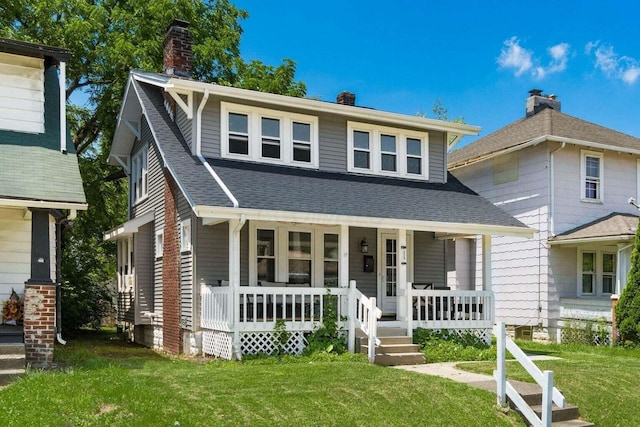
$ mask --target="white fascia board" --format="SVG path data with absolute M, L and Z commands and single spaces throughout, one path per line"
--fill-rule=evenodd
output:
M 142 110 L 141 103 L 133 88 L 132 75 L 130 74 L 128 82 L 126 86 L 120 111 L 118 117 L 116 128 L 112 142 L 108 163 L 116 167 L 120 163 L 111 157 L 116 156 L 128 156 L 132 150 L 134 133 L 126 124 L 127 121 L 132 122 L 137 122 L 140 116 L 134 113 Z M 132 107 L 131 105 L 132 102 L 136 102 L 138 106 Z
M 224 86 L 203 82 L 168 77 L 163 80 L 154 75 L 132 73 L 137 80 L 161 87 L 167 90 L 186 90 L 203 92 L 208 89 L 211 95 L 223 96 L 241 100 L 259 102 L 291 108 L 298 108 L 318 112 L 324 112 L 342 115 L 361 120 L 378 121 L 403 127 L 407 126 L 424 130 L 434 130 L 455 133 L 461 135 L 478 135 L 481 129 L 479 126 L 475 126 L 439 120 L 388 112 L 309 99 L 293 97 Z
M 607 243 L 607 242 L 611 244 L 622 241 L 629 241 L 634 239 L 634 235 L 619 235 L 615 236 L 606 236 L 587 238 L 581 238 L 558 240 L 548 240 L 548 245 L 571 245 L 593 243 Z
M 526 227 L 505 226 L 457 223 L 380 218 L 309 213 L 237 208 L 219 207 L 197 205 L 193 208 L 197 216 L 202 218 L 229 219 L 236 219 L 245 214 L 247 220 L 270 221 L 332 225 L 342 224 L 357 227 L 401 229 L 472 235 L 501 235 L 531 238 L 536 230 Z
M 108 231 L 103 234 L 103 239 L 106 241 L 112 240 L 116 240 L 119 238 L 127 237 L 137 232 L 141 226 L 147 224 L 155 219 L 155 211 L 153 210 L 141 216 L 137 217 L 122 224 Z
M 50 209 L 87 210 L 89 206 L 85 203 L 62 202 L 50 201 L 30 200 L 16 199 L 10 199 L 0 198 L 0 206 L 5 207 L 35 208 L 46 209 Z

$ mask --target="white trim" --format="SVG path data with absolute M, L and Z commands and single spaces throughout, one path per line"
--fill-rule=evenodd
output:
M 640 200 L 640 159 L 637 159 L 636 178 L 636 200 Z
M 12 199 L 0 198 L 0 206 L 19 207 L 29 207 L 45 209 L 67 209 L 88 210 L 88 204 L 84 203 L 62 202 L 51 201 L 35 200 Z
M 480 132 L 481 128 L 477 126 L 388 112 L 315 100 L 268 93 L 217 85 L 208 83 L 169 77 L 158 74 L 132 71 L 131 78 L 163 88 L 174 88 L 201 92 L 207 89 L 216 96 L 266 103 L 287 108 L 301 108 L 315 112 L 327 112 L 369 121 L 373 120 L 385 122 L 402 127 L 413 127 L 426 130 L 450 131 L 462 135 L 476 135 Z
M 131 171 L 129 176 L 130 180 L 131 196 L 130 200 L 131 206 L 137 205 L 148 198 L 149 194 L 148 187 L 149 154 L 149 143 L 144 143 L 139 150 L 131 158 Z
M 601 203 L 604 201 L 604 153 L 586 150 L 580 150 L 580 202 Z M 599 175 L 596 182 L 597 186 L 596 192 L 599 197 L 593 198 L 587 198 L 585 194 L 585 185 L 587 180 L 586 169 L 586 163 L 587 157 L 595 158 L 599 159 L 599 169 L 598 171 Z
M 60 62 L 59 67 L 59 74 L 58 78 L 59 82 L 59 109 L 60 117 L 59 115 L 60 127 L 60 150 L 63 154 L 67 152 L 66 143 L 67 145 L 66 117 L 66 86 L 65 88 L 66 80 L 66 66 L 65 62 Z
M 103 234 L 103 239 L 106 241 L 111 240 L 120 239 L 124 237 L 128 237 L 137 232 L 141 226 L 147 224 L 155 219 L 155 211 L 152 210 L 143 215 L 130 220 L 108 231 Z
M 535 230 L 528 227 L 505 226 L 448 222 L 411 220 L 388 218 L 377 218 L 357 216 L 337 215 L 257 209 L 218 207 L 212 206 L 196 205 L 193 209 L 197 216 L 203 218 L 230 219 L 237 218 L 241 214 L 245 214 L 248 220 L 293 222 L 300 223 L 326 225 L 333 225 L 342 224 L 357 227 L 384 228 L 396 229 L 400 227 L 418 231 L 430 231 L 446 233 L 469 235 L 482 235 L 486 234 L 515 236 L 531 238 Z
M 189 218 L 180 222 L 179 227 L 180 248 L 180 252 L 188 252 L 192 251 L 192 236 L 191 219 Z
M 222 101 L 220 111 L 220 125 L 221 157 L 226 158 L 248 160 L 264 163 L 279 164 L 277 165 L 288 164 L 306 168 L 318 169 L 319 165 L 319 128 L 317 116 L 307 115 L 226 102 Z M 229 127 L 228 118 L 229 112 L 247 116 L 247 125 L 248 151 L 247 155 L 229 152 Z M 279 120 L 279 134 L 280 158 L 262 157 L 262 142 L 261 122 L 262 118 Z M 310 157 L 310 162 L 293 161 L 293 123 L 302 123 L 310 125 L 310 146 L 311 150 Z
M 157 230 L 156 230 L 155 234 L 154 243 L 154 247 L 155 259 L 157 259 L 163 257 L 164 235 L 164 230 L 165 229 L 161 228 Z
M 599 297 L 612 295 L 616 292 L 618 273 L 618 264 L 619 262 L 617 249 L 600 249 L 584 248 L 577 251 L 577 291 L 576 295 L 579 297 Z M 594 254 L 594 264 L 595 262 L 593 273 L 594 280 L 592 293 L 583 293 L 583 254 L 588 253 Z M 604 255 L 613 255 L 615 264 L 613 272 L 612 293 L 603 293 L 604 263 Z
M 562 240 L 548 240 L 548 245 L 572 245 L 584 243 L 593 243 L 610 242 L 614 244 L 619 241 L 628 241 L 634 239 L 634 235 L 617 235 L 613 236 L 594 237 L 588 238 L 578 238 Z
M 347 145 L 348 171 L 358 173 L 426 180 L 429 180 L 429 140 L 427 132 L 419 132 L 385 126 L 381 126 L 358 122 L 347 121 Z M 355 166 L 355 161 L 354 150 L 363 151 L 354 147 L 354 132 L 357 131 L 369 134 L 369 168 L 360 168 Z M 415 139 L 421 141 L 421 174 L 412 174 L 407 172 L 407 139 Z M 395 153 L 396 159 L 396 171 L 383 170 L 381 156 L 385 153 L 382 149 L 382 135 L 389 135 L 395 137 L 396 145 L 396 149 Z M 414 158 L 417 156 L 410 156 Z

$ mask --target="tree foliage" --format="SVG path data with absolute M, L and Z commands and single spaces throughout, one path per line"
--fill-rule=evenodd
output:
M 616 308 L 616 325 L 623 341 L 631 341 L 636 343 L 640 343 L 640 224 L 636 232 L 634 246 L 631 257 L 631 267 L 627 277 L 627 283 L 621 295 Z
M 432 109 L 433 114 L 433 118 L 440 120 L 463 124 L 466 123 L 463 116 L 453 119 L 449 119 L 448 114 L 448 109 L 444 106 L 441 98 L 437 98 Z M 427 117 L 427 114 L 423 111 L 419 111 L 415 114 L 420 117 Z
M 127 183 L 110 180 L 120 172 L 106 163 L 129 71 L 135 69 L 161 72 L 163 43 L 168 27 L 175 18 L 189 21 L 193 37 L 193 79 L 294 96 L 305 96 L 306 86 L 294 80 L 295 63 L 287 58 L 278 66 L 266 65 L 258 61 L 245 62 L 240 56 L 241 21 L 248 16 L 247 12 L 237 8 L 228 0 L 11 0 L 0 2 L 0 37 L 4 37 L 68 48 L 74 56 L 67 62 L 66 87 L 68 122 L 79 161 L 90 210 L 80 214 L 71 230 L 66 234 L 63 249 L 63 322 L 66 328 L 92 323 L 102 314 L 103 301 L 110 298 L 107 282 L 115 276 L 115 245 L 102 240 L 102 233 L 126 219 Z

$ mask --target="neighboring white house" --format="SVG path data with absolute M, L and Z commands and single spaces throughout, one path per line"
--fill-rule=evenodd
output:
M 471 144 L 449 154 L 448 168 L 457 178 L 480 194 L 538 231 L 530 241 L 505 237 L 493 238 L 492 245 L 493 289 L 496 299 L 496 317 L 508 324 L 542 326 L 553 338 L 560 321 L 570 319 L 605 319 L 611 322 L 611 295 L 620 293 L 625 286 L 634 235 L 638 220 L 637 209 L 628 203 L 628 198 L 638 196 L 640 173 L 640 139 L 561 113 L 558 99 L 535 90 L 526 101 L 526 116 Z M 464 246 L 465 242 L 456 242 L 456 248 Z

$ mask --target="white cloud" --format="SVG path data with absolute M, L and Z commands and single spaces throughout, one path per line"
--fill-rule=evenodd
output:
M 526 49 L 522 48 L 519 44 L 519 41 L 515 36 L 504 42 L 504 46 L 497 61 L 502 68 L 510 68 L 515 69 L 515 75 L 519 76 L 531 69 L 532 65 L 531 57 L 532 53 Z
M 547 51 L 552 60 L 545 66 L 539 64 L 540 60 L 533 57 L 533 52 L 522 47 L 518 39 L 514 36 L 504 42 L 504 46 L 497 61 L 501 68 L 509 68 L 515 70 L 515 76 L 519 77 L 521 75 L 528 72 L 536 79 L 542 79 L 548 74 L 560 72 L 566 69 L 568 57 L 570 50 L 570 45 L 566 43 L 560 43 L 547 49 Z
M 603 72 L 607 77 L 618 78 L 629 85 L 634 84 L 640 77 L 640 63 L 635 58 L 624 56 L 620 57 L 610 45 L 602 45 L 598 42 L 589 42 L 585 47 L 585 52 L 590 55 L 592 51 L 595 57 L 595 67 Z

